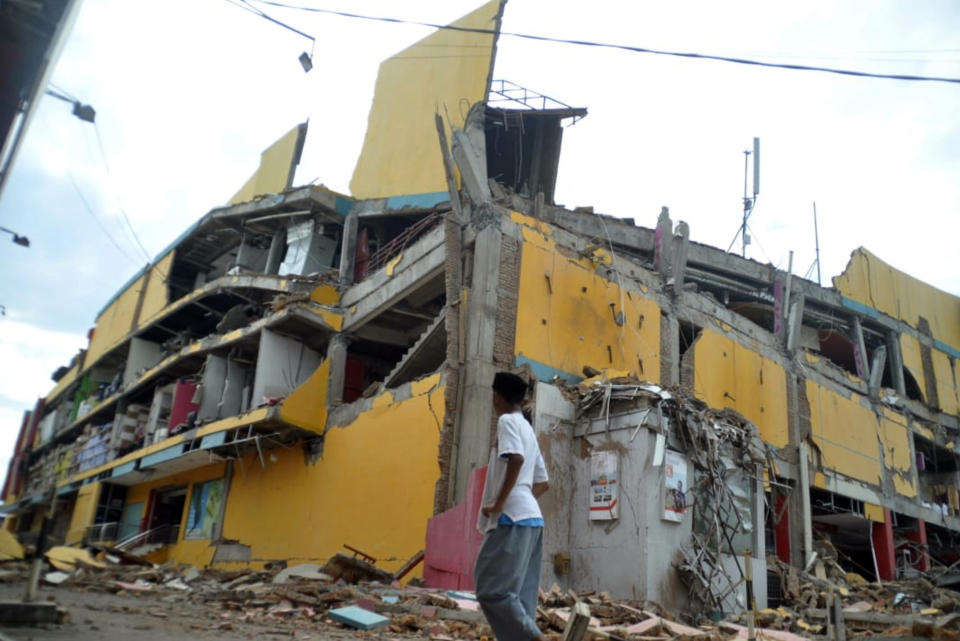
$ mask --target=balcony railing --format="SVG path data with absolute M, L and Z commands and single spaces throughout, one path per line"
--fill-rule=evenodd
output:
M 177 524 L 164 524 L 129 537 L 117 543 L 116 549 L 127 551 L 143 545 L 154 544 L 158 544 L 167 545 L 176 543 L 178 539 L 180 526 Z

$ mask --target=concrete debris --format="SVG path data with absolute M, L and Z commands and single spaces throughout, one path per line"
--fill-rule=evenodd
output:
M 292 579 L 300 578 L 307 579 L 325 581 L 333 581 L 331 576 L 322 572 L 320 566 L 312 564 L 302 564 L 281 570 L 273 579 L 273 583 L 278 584 L 288 583 Z
M 244 631 L 246 625 L 280 626 L 281 633 L 296 636 L 296 629 L 321 625 L 346 627 L 361 635 L 374 628 L 395 635 L 412 634 L 440 641 L 493 639 L 472 591 L 431 589 L 398 582 L 370 562 L 339 554 L 324 566 L 305 564 L 287 568 L 275 563 L 262 570 L 200 569 L 170 564 L 149 566 L 113 563 L 101 552 L 102 562 L 81 548 L 71 548 L 73 557 L 82 559 L 72 571 L 48 571 L 43 580 L 59 590 L 114 593 L 145 601 L 143 612 L 163 619 L 174 617 L 177 602 L 201 603 L 210 610 L 213 622 L 205 625 L 212 630 Z M 839 567 L 824 543 L 819 543 L 826 579 L 769 558 L 766 565 L 780 581 L 781 606 L 757 611 L 755 638 L 776 641 L 798 641 L 804 638 L 817 638 L 829 632 L 827 615 L 835 597 L 846 629 L 852 634 L 923 637 L 941 641 L 960 641 L 960 594 L 921 578 L 885 583 L 871 583 Z M 673 641 L 677 640 L 728 641 L 749 637 L 744 614 L 718 619 L 705 609 L 681 621 L 653 603 L 614 600 L 606 593 L 565 591 L 556 585 L 540 594 L 537 622 L 546 637 L 554 640 Z M 9 580 L 25 581 L 30 567 L 26 561 L 14 561 L 3 564 Z M 688 401 L 674 390 L 666 390 L 673 405 L 662 408 L 674 421 Z M 59 621 L 56 608 L 47 608 L 35 615 Z

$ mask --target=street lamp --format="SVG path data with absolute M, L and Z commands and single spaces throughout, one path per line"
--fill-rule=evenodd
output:
M 25 236 L 20 235 L 13 231 L 7 228 L 0 226 L 0 231 L 8 233 L 13 236 L 13 242 L 18 245 L 29 248 L 30 244 L 29 239 Z

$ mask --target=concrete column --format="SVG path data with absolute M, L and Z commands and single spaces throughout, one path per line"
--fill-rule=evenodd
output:
M 341 285 L 346 286 L 353 284 L 355 264 L 358 227 L 359 220 L 356 212 L 351 211 L 346 217 L 344 222 L 341 243 L 341 249 L 339 275 Z
M 930 568 L 930 559 L 929 554 L 926 550 L 927 542 L 927 534 L 924 520 L 918 518 L 914 528 L 907 533 L 907 538 L 922 548 L 922 552 L 913 555 L 913 559 L 914 567 L 922 572 L 927 572 Z
M 805 383 L 803 379 L 791 374 L 787 376 L 788 429 L 791 454 L 795 457 L 797 473 L 794 477 L 798 480 L 787 497 L 786 525 L 784 527 L 788 535 L 785 537 L 789 546 L 789 558 L 792 565 L 800 568 L 805 565 L 809 551 L 806 540 L 811 530 L 809 490 L 810 481 L 808 471 L 806 438 L 809 432 L 809 417 L 805 415 L 809 413 L 803 392 Z M 778 554 L 781 545 L 778 541 Z
M 272 237 L 266 261 L 265 269 L 265 273 L 270 274 L 277 274 L 281 265 L 286 243 L 286 230 L 282 228 L 276 231 Z
M 903 371 L 903 361 L 899 336 L 897 332 L 892 331 L 887 334 L 887 356 L 892 380 L 898 395 L 902 397 L 906 397 L 905 383 L 905 379 Z
M 680 324 L 673 311 L 661 314 L 661 366 L 660 379 L 662 384 L 681 385 L 680 368 Z
M 494 364 L 494 351 L 496 327 L 502 234 L 493 224 L 478 232 L 475 243 L 473 277 L 468 298 L 465 332 L 465 354 L 460 355 L 464 359 L 462 401 L 459 408 L 458 427 L 451 457 L 452 473 L 450 477 L 453 503 L 464 500 L 471 471 L 476 467 L 486 465 L 489 454 L 492 413 L 492 381 L 496 368 Z
M 342 403 L 345 384 L 349 338 L 344 334 L 336 334 L 330 340 L 327 350 L 327 358 L 330 364 L 327 394 L 327 403 L 328 407 Z
M 666 279 L 671 261 L 671 248 L 673 236 L 672 222 L 669 216 L 669 211 L 667 207 L 662 207 L 657 223 L 654 234 L 654 269 L 658 272 Z
M 892 523 L 892 516 L 889 508 L 884 508 L 885 519 L 883 523 L 872 522 L 872 540 L 878 575 L 878 579 L 882 581 L 890 581 L 895 579 L 895 553 Z
M 774 524 L 776 553 L 778 558 L 785 563 L 791 563 L 790 513 L 789 515 L 787 496 L 783 493 L 775 490 L 774 511 Z
M 855 362 L 857 370 L 857 375 L 864 380 L 868 380 L 870 376 L 870 368 L 867 356 L 862 325 L 858 316 L 853 316 L 852 323 L 854 336 L 853 337 Z

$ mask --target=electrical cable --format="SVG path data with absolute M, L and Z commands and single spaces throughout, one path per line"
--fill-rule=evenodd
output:
M 67 169 L 67 175 L 73 187 L 81 201 L 85 209 L 95 221 L 109 240 L 121 254 L 121 255 L 135 264 L 141 264 L 129 254 L 117 241 L 110 232 L 104 223 L 96 213 L 82 192 L 71 171 Z M 57 139 L 53 134 L 45 118 L 41 117 L 40 121 L 51 140 Z
M 121 201 L 118 193 L 114 194 L 117 200 L 118 207 L 129 231 L 138 247 L 146 259 L 148 263 L 152 262 L 151 256 L 144 246 L 133 227 L 129 217 Z M 116 189 L 108 163 L 104 145 L 100 134 L 98 124 L 93 122 L 96 139 L 109 183 L 113 185 L 115 193 L 120 189 Z
M 262 18 L 310 40 L 316 42 L 314 37 L 269 15 L 257 8 L 250 5 L 248 0 L 227 0 L 229 3 L 246 10 Z
M 87 212 L 92 216 L 106 236 L 119 252 L 126 258 L 138 266 L 140 263 L 129 255 L 121 246 L 111 234 L 105 225 L 93 209 L 83 194 L 72 173 L 68 171 L 67 174 L 69 179 Z
M 715 61 L 744 65 L 799 71 L 810 71 L 856 77 L 910 81 L 937 82 L 960 84 L 960 77 L 945 77 L 876 73 L 846 69 L 795 64 L 768 62 L 744 58 L 689 52 L 662 50 L 636 46 L 575 39 L 569 39 L 522 33 L 435 23 L 382 16 L 373 16 L 329 9 L 299 6 L 273 0 L 241 0 L 245 5 L 254 2 L 275 7 L 363 20 L 412 25 L 444 30 L 511 37 L 533 41 L 622 50 L 637 53 Z M 283 26 L 293 29 L 287 25 L 279 23 Z

